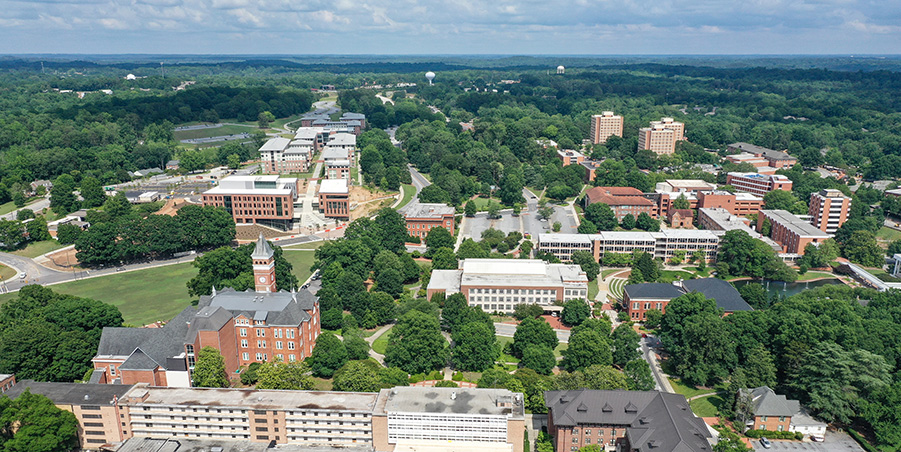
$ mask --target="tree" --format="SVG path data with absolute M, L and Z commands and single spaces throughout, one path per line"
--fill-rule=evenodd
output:
M 501 217 L 499 213 L 501 209 L 501 205 L 492 201 L 489 201 L 487 207 L 488 219 L 496 219 Z
M 672 208 L 679 210 L 690 209 L 690 204 L 685 196 L 682 192 L 677 199 L 673 201 Z
M 229 382 L 223 357 L 217 349 L 209 346 L 205 346 L 199 351 L 192 374 L 193 386 L 198 387 L 225 388 L 229 386 Z
M 598 227 L 592 222 L 584 218 L 580 223 L 576 231 L 581 234 L 593 234 L 598 232 Z
M 587 206 L 584 212 L 585 219 L 589 220 L 597 226 L 600 231 L 610 231 L 615 229 L 618 224 L 615 213 L 613 211 L 606 203 L 595 203 Z
M 447 343 L 441 334 L 437 318 L 415 310 L 411 310 L 402 316 L 392 331 L 385 355 L 385 365 L 391 367 L 398 367 L 411 374 L 426 372 L 443 367 L 447 361 Z
M 399 271 L 394 267 L 382 267 L 380 271 L 376 274 L 375 283 L 376 281 L 376 289 L 386 293 L 393 297 L 397 297 L 404 291 L 403 282 L 403 278 Z
M 612 332 L 613 360 L 613 364 L 621 368 L 628 362 L 639 358 L 640 354 L 637 350 L 639 346 L 640 336 L 634 330 L 629 323 L 622 323 Z
M 12 199 L 14 203 L 14 204 L 17 208 L 21 208 L 25 206 L 27 200 L 26 199 L 25 195 L 21 191 L 17 191 L 12 194 Z M 43 186 L 39 187 L 43 189 Z
M 269 111 L 264 111 L 259 113 L 257 120 L 260 129 L 264 129 L 268 127 L 271 122 L 275 121 L 275 116 Z
M 619 389 L 626 390 L 629 386 L 628 380 L 624 374 L 611 366 L 607 365 L 594 364 L 581 371 L 584 383 L 584 387 L 588 389 L 599 390 L 612 390 Z
M 540 374 L 545 375 L 550 375 L 552 369 L 556 366 L 557 362 L 553 350 L 545 345 L 540 344 L 538 345 L 530 345 L 524 349 L 520 365 L 523 367 L 531 369 Z
M 538 210 L 538 214 L 542 219 L 547 220 L 548 220 L 553 216 L 554 212 L 554 208 L 550 206 L 543 205 L 541 206 L 540 206 Z
M 763 198 L 766 209 L 771 210 L 782 210 L 791 211 L 793 210 L 793 206 L 798 200 L 790 191 L 780 190 L 774 190 L 765 194 Z
M 227 158 L 227 166 L 231 169 L 236 169 L 240 168 L 241 164 L 241 157 L 237 154 L 230 154 Z
M 636 225 L 635 217 L 631 214 L 626 214 L 622 219 L 620 225 L 623 229 L 628 230 L 635 229 Z
M 462 241 L 457 253 L 457 258 L 461 260 L 475 258 L 488 258 L 488 251 L 481 245 L 470 238 L 467 238 Z
M 233 218 L 223 207 L 188 205 L 179 209 L 176 215 L 179 226 L 184 233 L 186 248 L 198 250 L 214 248 L 229 245 L 235 239 L 236 227 Z M 278 271 L 278 267 L 286 265 L 288 261 L 282 262 L 276 262 L 277 278 L 284 278 L 292 276 L 290 272 L 284 274 Z M 296 278 L 288 278 L 293 279 L 295 284 L 283 286 L 287 290 L 296 285 Z M 248 250 L 248 257 L 253 248 L 253 244 L 247 244 Z M 278 256 L 280 248 L 274 247 Z
M 591 330 L 582 330 L 570 336 L 568 348 L 562 352 L 564 358 L 561 364 L 562 367 L 571 372 L 584 369 L 593 365 L 609 366 L 612 362 L 611 348 L 608 339 L 600 335 L 597 331 Z
M 646 328 L 653 329 L 658 328 L 664 314 L 659 310 L 655 309 L 651 309 L 645 312 L 645 318 L 644 325 Z
M 590 316 L 590 307 L 587 302 L 581 299 L 572 299 L 565 302 L 563 306 L 563 310 L 561 316 L 561 321 L 568 326 L 574 326 L 580 324 Z
M 85 177 L 81 182 L 81 187 L 80 192 L 83 199 L 82 204 L 82 208 L 90 208 L 102 206 L 106 200 L 106 196 L 101 183 L 97 178 L 91 177 Z
M 776 367 L 774 361 L 773 355 L 761 345 L 756 346 L 758 347 L 753 348 L 745 359 L 742 366 L 747 377 L 746 383 L 750 388 L 763 386 L 774 387 L 776 384 Z
M 675 370 L 681 377 L 691 384 L 702 385 L 712 385 L 717 381 L 727 377 L 730 369 L 735 366 L 737 359 L 735 343 L 721 316 L 717 314 L 704 313 L 692 316 L 687 319 L 677 345 L 672 348 L 672 359 Z M 669 305 L 664 320 L 669 313 Z
M 863 417 L 872 427 L 875 435 L 880 444 L 898 447 L 901 443 L 901 429 L 897 429 L 901 422 L 901 382 L 897 381 L 891 385 L 875 390 L 871 398 L 863 404 Z
M 758 310 L 767 308 L 769 305 L 769 296 L 762 284 L 756 283 L 748 283 L 738 289 L 740 295 L 751 307 Z
M 593 254 L 589 251 L 578 250 L 572 253 L 571 258 L 573 264 L 579 265 L 582 271 L 586 272 L 589 281 L 594 281 L 597 277 L 600 271 L 600 265 L 594 258 Z
M 717 260 L 717 270 L 725 275 L 740 276 L 750 276 L 756 278 L 761 278 L 765 276 L 772 279 L 787 281 L 794 281 L 797 277 L 797 273 L 790 269 L 776 256 L 774 251 L 762 241 L 752 238 L 747 232 L 739 230 L 733 230 L 725 233 L 720 243 L 720 248 Z
M 78 202 L 74 194 L 74 180 L 70 175 L 66 174 L 59 177 L 54 181 L 51 190 L 50 205 L 56 214 L 66 214 L 78 209 Z
M 452 358 L 455 368 L 468 371 L 480 372 L 492 366 L 499 356 L 499 348 L 493 331 L 484 322 L 471 322 L 465 324 L 453 333 L 454 346 L 452 353 Z
M 453 332 L 459 329 L 463 324 L 469 309 L 469 305 L 465 297 L 462 293 L 457 292 L 447 297 L 444 304 L 444 307 L 441 312 L 441 318 L 447 329 Z
M 624 367 L 624 373 L 628 380 L 629 390 L 642 391 L 649 391 L 654 389 L 655 385 L 649 364 L 643 359 L 639 359 L 628 361 Z
M 113 196 L 107 198 L 103 205 L 103 209 L 113 221 L 126 216 L 132 211 L 132 206 L 122 191 Z
M 256 388 L 261 389 L 304 390 L 310 390 L 314 388 L 314 382 L 312 378 L 306 374 L 307 370 L 303 364 L 299 363 L 285 363 L 277 358 L 275 360 L 263 364 L 257 369 L 258 380 Z
M 192 173 L 205 168 L 207 164 L 206 157 L 200 151 L 192 150 L 184 150 L 179 156 L 179 169 L 187 173 Z
M 343 318 L 343 314 L 341 308 L 332 308 L 334 309 L 322 310 L 321 313 L 321 327 L 324 329 L 333 330 L 337 330 L 341 328 Z
M 641 252 L 639 255 L 634 265 L 633 269 L 637 269 L 641 273 L 642 277 L 645 282 L 655 282 L 660 278 L 660 273 L 657 262 L 650 253 Z
M 312 353 L 308 360 L 314 376 L 325 378 L 330 378 L 336 370 L 345 364 L 348 360 L 348 354 L 345 346 L 340 339 L 331 333 L 325 332 L 318 337 Z
M 458 268 L 458 263 L 456 255 L 454 253 L 452 248 L 445 247 L 437 249 L 432 255 L 432 269 L 441 269 L 452 270 Z
M 16 220 L 19 221 L 24 221 L 26 220 L 35 218 L 35 213 L 33 210 L 29 209 L 21 209 L 16 212 Z
M 60 244 L 67 245 L 73 244 L 75 242 L 82 231 L 80 227 L 70 224 L 66 223 L 67 224 L 59 224 L 57 232 L 57 239 Z
M 470 217 L 474 217 L 476 213 L 476 207 L 474 202 L 472 201 L 468 201 L 465 203 L 464 212 L 465 216 Z
M 31 241 L 40 241 L 51 240 L 52 236 L 49 234 L 47 221 L 44 216 L 39 216 L 26 224 L 26 230 Z
M 549 324 L 542 318 L 528 318 L 520 322 L 516 330 L 511 348 L 513 355 L 521 358 L 525 349 L 532 345 L 544 345 L 553 350 L 556 348 L 559 342 L 555 332 Z
M 652 232 L 656 232 L 660 230 L 660 221 L 653 218 L 645 212 L 641 212 L 638 216 L 636 220 L 636 227 L 642 230 Z
M 747 447 L 745 443 L 739 439 L 737 436 L 721 438 L 713 447 L 713 452 L 746 452 L 752 450 L 751 448 Z
M 4 451 L 17 452 L 52 452 L 74 450 L 78 448 L 78 421 L 73 413 L 59 408 L 48 398 L 42 395 L 32 393 L 28 389 L 12 402 L 4 396 L 0 397 L 0 445 Z
M 534 318 L 538 317 L 542 315 L 544 311 L 542 307 L 535 303 L 519 303 L 514 306 L 514 311 L 513 316 L 518 320 L 523 320 L 527 318 Z
M 377 291 L 370 293 L 370 304 L 369 309 L 375 318 L 377 325 L 383 325 L 389 323 L 395 318 L 395 310 L 396 304 L 392 296 L 386 293 Z
M 382 387 L 377 370 L 364 361 L 350 361 L 341 368 L 336 371 L 333 380 L 333 390 L 351 392 L 378 392 Z
M 240 373 L 240 378 L 241 384 L 249 386 L 254 385 L 258 382 L 259 378 L 258 371 L 263 364 L 259 362 L 251 362 L 244 371 Z
M 376 232 L 380 245 L 387 250 L 398 254 L 405 253 L 405 245 L 408 235 L 404 218 L 396 210 L 389 208 L 383 208 L 379 210 L 374 222 L 376 228 Z M 435 229 L 444 229 L 442 228 L 432 228 Z
M 383 388 L 391 388 L 397 386 L 409 386 L 409 375 L 401 369 L 395 367 L 379 368 L 378 376 Z
M 353 361 L 360 360 L 368 359 L 370 347 L 368 342 L 359 336 L 355 334 L 347 332 L 343 332 L 345 334 L 343 343 L 347 352 L 348 359 Z
M 884 254 L 881 248 L 877 245 L 875 234 L 869 231 L 864 230 L 860 230 L 852 233 L 851 237 L 842 245 L 842 254 L 851 261 L 865 266 L 874 267 L 881 266 L 884 262 Z
M 430 229 L 426 237 L 425 242 L 427 246 L 427 255 L 432 256 L 439 248 L 447 248 L 454 249 L 455 241 L 452 235 L 444 227 L 436 227 L 431 229 Z

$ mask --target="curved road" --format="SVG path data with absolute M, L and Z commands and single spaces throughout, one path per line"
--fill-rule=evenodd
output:
M 4 292 L 17 290 L 25 285 L 38 283 L 44 284 L 66 280 L 72 277 L 70 273 L 53 270 L 35 263 L 33 259 L 3 252 L 0 252 L 0 263 L 16 270 L 18 275 L 3 283 L 2 289 Z M 17 276 L 24 272 L 26 276 L 23 280 Z

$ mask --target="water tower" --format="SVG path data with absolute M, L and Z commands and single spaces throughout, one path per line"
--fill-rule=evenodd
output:
M 433 80 L 435 77 L 435 73 L 431 71 L 430 71 L 426 73 L 425 76 L 429 82 L 430 85 L 432 85 Z
M 556 72 L 559 75 L 565 74 L 565 67 L 561 65 L 557 67 Z

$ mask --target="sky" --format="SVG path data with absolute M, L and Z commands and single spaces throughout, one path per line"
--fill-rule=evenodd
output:
M 0 54 L 58 53 L 120 54 L 125 53 L 166 54 L 571 54 L 602 55 L 681 54 L 897 54 L 901 48 L 901 0 L 402 0 L 0 0 Z

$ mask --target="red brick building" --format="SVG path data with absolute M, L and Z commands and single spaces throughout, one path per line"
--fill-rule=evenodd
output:
M 767 175 L 756 173 L 745 173 L 731 172 L 727 174 L 727 184 L 733 186 L 736 190 L 752 194 L 761 197 L 765 196 L 768 192 L 776 190 L 791 191 L 793 185 L 792 181 L 785 176 L 779 175 Z
M 690 209 L 670 209 L 667 215 L 667 220 L 672 228 L 693 228 L 694 216 L 694 211 Z
M 455 209 L 445 204 L 412 202 L 398 211 L 405 219 L 409 236 L 418 237 L 424 239 L 432 228 L 441 227 L 447 229 L 450 234 L 454 236 L 455 230 Z
M 591 204 L 600 203 L 608 204 L 616 215 L 617 221 L 621 221 L 627 215 L 631 215 L 636 218 L 642 213 L 646 213 L 653 218 L 658 218 L 658 207 L 656 203 L 647 197 L 640 190 L 630 187 L 594 187 L 586 192 L 585 197 L 585 207 Z
M 573 165 L 582 163 L 586 160 L 585 156 L 581 153 L 577 151 L 573 150 L 558 150 L 557 153 L 558 157 L 561 161 L 563 166 Z
M 624 287 L 623 302 L 633 321 L 645 321 L 647 311 L 654 309 L 665 313 L 666 307 L 671 300 L 687 293 L 698 292 L 711 299 L 715 300 L 718 308 L 722 309 L 725 315 L 738 311 L 747 311 L 752 309 L 741 297 L 738 291 L 729 282 L 714 278 L 703 278 L 694 280 L 678 281 L 672 284 L 660 283 L 645 283 L 628 285 Z
M 808 243 L 821 243 L 832 236 L 785 210 L 760 210 L 756 227 L 757 231 L 763 233 L 765 223 L 769 224 L 770 231 L 769 238 L 781 245 L 783 253 L 802 254 Z
M 848 218 L 850 212 L 851 198 L 844 195 L 841 191 L 833 189 L 825 189 L 811 195 L 808 214 L 811 216 L 811 224 L 822 231 L 829 233 L 834 233 Z
M 199 351 L 206 345 L 218 349 L 223 358 L 229 377 L 236 378 L 238 369 L 253 362 L 264 362 L 280 359 L 287 362 L 302 360 L 310 355 L 320 332 L 318 299 L 308 291 L 290 292 L 276 290 L 274 251 L 261 235 L 252 256 L 256 291 L 237 292 L 233 289 L 215 290 L 208 296 L 201 296 L 197 306 L 187 308 L 162 328 L 104 328 L 97 354 L 92 360 L 95 368 L 91 381 L 97 383 L 149 384 L 153 386 L 171 386 L 186 387 L 191 385 L 190 373 L 194 366 Z
M 349 219 L 349 190 L 348 181 L 344 179 L 326 179 L 319 182 L 318 203 L 318 208 L 327 218 Z
M 281 178 L 276 175 L 258 175 L 256 176 L 233 176 L 222 179 L 219 185 L 203 193 L 202 198 L 203 206 L 215 206 L 225 208 L 233 217 L 237 224 L 260 224 L 284 230 L 292 229 L 294 216 L 294 201 L 297 197 L 297 178 Z
M 722 190 L 699 192 L 697 196 L 697 208 L 722 208 L 728 211 L 732 214 L 741 216 L 755 214 L 763 207 L 763 199 L 752 195 L 748 193 L 732 193 Z

